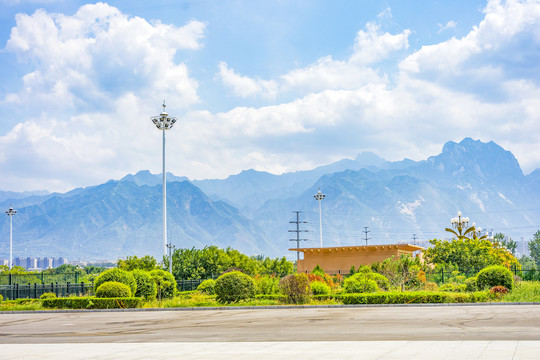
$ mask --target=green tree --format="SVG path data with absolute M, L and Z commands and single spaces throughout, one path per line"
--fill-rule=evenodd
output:
M 518 245 L 517 242 L 506 236 L 502 233 L 496 233 L 493 237 L 493 243 L 495 246 L 499 245 L 507 249 L 508 250 L 515 256 L 516 250 Z
M 540 267 L 540 230 L 539 230 L 533 235 L 533 239 L 531 239 L 528 243 L 528 248 L 530 253 L 530 257 L 535 261 L 537 267 Z
M 117 264 L 117 268 L 128 271 L 131 271 L 135 269 L 139 269 L 147 271 L 151 271 L 157 268 L 157 261 L 153 256 L 146 255 L 140 258 L 136 256 L 128 256 L 125 260 L 119 259 Z
M 489 241 L 484 239 L 474 239 L 464 238 L 450 241 L 434 239 L 429 241 L 432 246 L 424 251 L 424 257 L 428 263 L 445 267 L 449 267 L 460 272 L 465 272 L 473 270 L 478 271 L 488 266 L 495 265 L 501 265 L 509 268 L 515 266 L 520 269 L 520 265 L 517 260 L 509 251 L 504 248 L 495 246 Z
M 422 266 L 418 258 L 412 258 L 406 255 L 402 255 L 398 258 L 390 257 L 379 263 L 372 264 L 371 268 L 375 272 L 380 274 L 387 278 L 391 286 L 405 292 L 406 289 L 418 289 L 422 284 L 420 277 L 422 269 Z

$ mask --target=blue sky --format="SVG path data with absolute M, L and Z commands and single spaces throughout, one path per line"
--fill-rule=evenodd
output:
M 277 173 L 307 169 L 370 150 L 391 161 L 406 157 L 418 160 L 438 154 L 447 140 L 459 141 L 465 137 L 494 141 L 514 153 L 526 173 L 540 167 L 540 70 L 540 1 L 245 1 L 241 0 L 205 1 L 116 1 L 93 3 L 78 1 L 0 0 L 0 151 L 0 190 L 21 191 L 43 189 L 59 191 L 96 184 L 144 169 L 160 173 L 161 137 L 148 118 L 160 112 L 162 99 L 166 99 L 168 112 L 180 120 L 167 135 L 167 170 L 193 178 L 222 178 L 249 168 Z

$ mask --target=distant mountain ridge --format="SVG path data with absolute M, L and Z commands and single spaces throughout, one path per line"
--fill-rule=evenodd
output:
M 300 245 L 318 247 L 318 203 L 313 197 L 319 187 L 327 196 L 322 202 L 323 218 L 323 238 L 325 246 L 364 244 L 366 229 L 369 243 L 411 242 L 412 234 L 424 244 L 428 239 L 445 237 L 444 229 L 459 209 L 480 226 L 518 238 L 527 236 L 540 228 L 540 169 L 525 176 L 514 156 L 493 142 L 486 143 L 468 138 L 458 143 L 448 141 L 440 154 L 421 161 L 406 160 L 390 163 L 372 153 L 362 153 L 354 160 L 346 159 L 310 170 L 277 175 L 253 170 L 247 170 L 227 178 L 191 181 L 168 173 L 168 238 L 178 248 L 202 247 L 207 245 L 230 246 L 251 255 L 258 254 L 295 257 L 288 249 L 296 244 L 289 241 L 293 211 L 300 211 L 311 241 Z M 7 196 L 0 204 L 6 207 L 10 201 L 19 212 L 14 218 L 14 256 L 64 256 L 70 259 L 115 259 L 122 256 L 149 254 L 161 258 L 161 175 L 144 170 L 103 184 L 74 190 L 63 194 L 48 193 Z M 10 242 L 3 235 L 0 239 L 0 258 L 7 258 Z M 0 228 L 2 234 L 9 234 L 9 224 L 5 216 Z

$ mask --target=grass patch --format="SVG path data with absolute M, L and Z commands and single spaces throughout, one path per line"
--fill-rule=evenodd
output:
M 522 281 L 515 284 L 514 289 L 503 298 L 503 302 L 540 302 L 540 281 Z
M 19 299 L 15 300 L 8 300 L 0 302 L 0 311 L 27 311 L 44 310 L 42 303 L 39 299 Z

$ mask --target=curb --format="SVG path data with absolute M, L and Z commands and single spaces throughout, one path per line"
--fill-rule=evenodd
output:
M 433 303 L 411 304 L 365 304 L 343 305 L 287 305 L 265 306 L 234 306 L 212 307 L 188 307 L 166 308 L 143 308 L 121 309 L 73 309 L 51 310 L 21 311 L 0 311 L 0 315 L 7 314 L 22 314 L 77 313 L 114 312 L 138 312 L 161 311 L 206 311 L 225 310 L 229 311 L 240 310 L 268 310 L 272 309 L 276 310 L 287 309 L 316 309 L 339 308 L 369 308 L 392 307 L 437 307 L 452 306 L 456 307 L 465 306 L 509 306 L 540 305 L 540 302 L 490 302 L 488 303 Z

